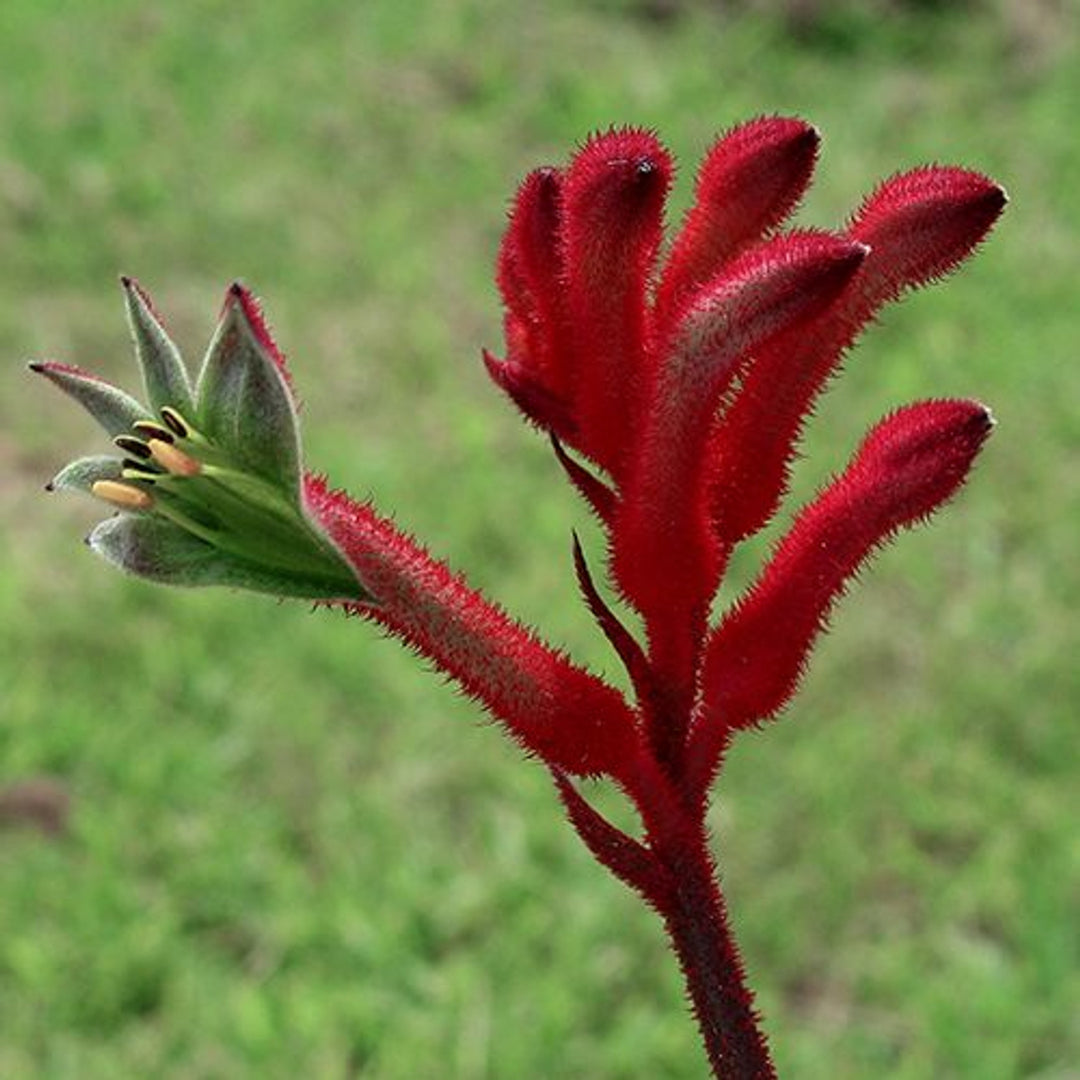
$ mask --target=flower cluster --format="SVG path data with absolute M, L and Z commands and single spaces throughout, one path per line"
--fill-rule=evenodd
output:
M 992 424 L 988 409 L 972 401 L 926 401 L 895 411 L 872 431 L 848 467 L 801 513 L 750 591 L 711 628 L 708 615 L 733 547 L 768 524 L 784 496 L 803 421 L 858 333 L 885 303 L 950 271 L 976 247 L 1005 205 L 1003 189 L 979 174 L 956 168 L 923 168 L 894 176 L 869 196 L 843 231 L 779 230 L 809 184 L 818 149 L 817 130 L 797 119 L 765 118 L 738 127 L 714 143 L 699 171 L 694 202 L 665 256 L 660 253 L 663 208 L 673 169 L 665 148 L 647 130 L 615 130 L 591 139 L 564 170 L 537 169 L 521 185 L 501 250 L 498 277 L 505 305 L 506 359 L 485 355 L 489 373 L 531 421 L 550 433 L 560 461 L 607 531 L 612 584 L 645 621 L 647 656 L 619 629 L 614 640 L 636 677 L 639 713 L 652 752 L 670 774 L 703 798 L 729 733 L 772 717 L 787 703 L 831 606 L 866 558 L 898 529 L 922 520 L 958 489 Z M 590 582 L 583 581 L 593 607 L 600 601 Z
M 810 183 L 818 151 L 817 130 L 798 119 L 762 118 L 733 129 L 713 144 L 698 173 L 694 201 L 672 242 L 663 250 L 663 214 L 674 168 L 654 134 L 630 128 L 589 138 L 565 168 L 539 168 L 521 183 L 499 254 L 497 278 L 505 305 L 505 356 L 483 353 L 488 373 L 531 423 L 549 434 L 557 460 L 605 529 L 609 581 L 645 628 L 640 641 L 598 591 L 576 537 L 573 564 L 586 604 L 628 670 L 634 691 L 628 698 L 513 620 L 386 519 L 303 469 L 294 397 L 284 363 L 249 292 L 233 285 L 198 379 L 193 382 L 143 291 L 123 280 L 148 406 L 81 370 L 52 362 L 31 365 L 84 405 L 108 432 L 118 453 L 76 461 L 49 485 L 90 491 L 119 511 L 90 534 L 91 548 L 128 571 L 171 584 L 224 584 L 326 601 L 378 622 L 456 681 L 552 772 L 569 819 L 596 858 L 645 897 L 663 918 L 685 974 L 710 1061 L 718 1076 L 773 1076 L 712 865 L 704 819 L 709 792 L 733 734 L 772 718 L 788 704 L 833 605 L 868 558 L 898 531 L 924 520 L 960 488 L 993 425 L 988 409 L 974 400 L 926 400 L 897 409 L 872 428 L 848 464 L 800 511 L 749 589 L 715 620 L 710 613 L 732 549 L 770 522 L 784 497 L 804 420 L 860 332 L 887 302 L 949 273 L 979 245 L 1005 206 L 1004 190 L 979 173 L 939 165 L 897 174 L 871 193 L 842 230 L 782 229 Z M 641 812 L 641 837 L 621 832 L 590 805 L 572 778 L 610 776 Z

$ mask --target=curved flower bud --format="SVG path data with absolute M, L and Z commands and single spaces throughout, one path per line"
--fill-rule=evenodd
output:
M 574 371 L 571 346 L 568 339 L 565 283 L 561 232 L 562 220 L 562 175 L 555 167 L 533 169 L 520 185 L 499 253 L 497 279 L 507 310 L 507 339 L 517 339 L 520 365 L 528 368 L 534 381 L 543 385 L 547 394 L 569 400 Z
M 994 424 L 989 410 L 978 402 L 962 400 L 930 400 L 900 408 L 879 422 L 867 435 L 848 467 L 800 513 L 756 582 L 724 618 L 707 642 L 703 667 L 703 710 L 692 736 L 690 755 L 702 789 L 706 787 L 727 734 L 777 715 L 795 692 L 814 642 L 826 623 L 833 605 L 869 557 L 899 530 L 922 522 L 960 489 Z
M 694 681 L 693 668 L 710 600 L 718 584 L 719 560 L 705 510 L 702 459 L 710 422 L 719 402 L 754 349 L 781 333 L 812 318 L 843 292 L 867 254 L 866 246 L 824 233 L 800 232 L 775 238 L 745 253 L 686 303 L 646 401 L 645 416 L 612 537 L 613 572 L 620 589 L 645 618 L 654 658 L 666 677 L 688 698 Z
M 29 365 L 79 402 L 106 429 L 119 453 L 78 459 L 59 471 L 49 489 L 87 491 L 120 512 L 95 528 L 86 541 L 94 551 L 123 570 L 159 582 L 178 585 L 228 585 L 283 596 L 374 601 L 374 597 L 307 509 L 303 494 L 299 433 L 295 406 L 283 363 L 249 291 L 236 284 L 228 292 L 220 325 L 205 359 L 196 397 L 180 356 L 141 288 L 130 278 L 121 279 L 150 408 L 100 378 L 56 362 Z
M 725 262 L 780 224 L 796 207 L 811 180 L 820 141 L 817 129 L 799 118 L 768 116 L 740 124 L 719 138 L 708 152 L 698 170 L 694 202 L 685 217 L 662 272 L 656 298 L 657 321 L 664 324 L 680 301 L 714 276 Z
M 634 714 L 619 691 L 568 659 L 483 596 L 367 504 L 355 502 L 342 492 L 331 490 L 320 477 L 305 478 L 306 501 L 317 519 L 379 599 L 378 605 L 350 604 L 347 609 L 378 622 L 452 678 L 469 696 L 481 702 L 523 748 L 552 767 L 577 775 L 627 776 L 639 752 L 639 737 Z

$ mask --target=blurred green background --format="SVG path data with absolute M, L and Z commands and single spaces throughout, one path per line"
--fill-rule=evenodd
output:
M 616 666 L 574 594 L 568 532 L 579 527 L 598 561 L 598 539 L 546 449 L 486 383 L 477 349 L 501 344 L 492 264 L 510 193 L 529 166 L 562 158 L 591 130 L 626 121 L 656 127 L 683 163 L 672 215 L 685 204 L 695 163 L 719 129 L 762 112 L 801 113 L 825 135 L 818 182 L 799 220 L 835 226 L 882 175 L 931 159 L 982 168 L 1007 185 L 1013 204 L 982 254 L 957 278 L 886 314 L 819 411 L 796 482 L 805 497 L 883 411 L 918 396 L 974 394 L 991 403 L 1001 424 L 968 491 L 930 529 L 900 538 L 843 606 L 786 721 L 736 746 L 711 817 L 737 929 L 782 1075 L 806 1078 L 1079 1076 L 1076 833 L 1080 472 L 1080 369 L 1077 365 L 1080 81 L 1072 0 L 813 2 L 402 0 L 304 3 L 7 0 L 0 8 L 0 504 L 0 1077 L 697 1078 L 704 1063 L 657 920 L 591 862 L 560 816 L 548 781 L 436 678 L 368 626 L 254 596 L 160 591 L 105 569 L 78 542 L 101 512 L 87 501 L 44 496 L 40 486 L 68 458 L 103 448 L 90 422 L 23 369 L 27 357 L 66 359 L 131 385 L 133 370 L 116 274 L 138 275 L 193 360 L 205 346 L 225 284 L 239 275 L 261 293 L 304 398 L 309 463 L 383 507 L 513 611 L 614 679 Z M 744 581 L 762 552 L 759 543 L 735 568 Z

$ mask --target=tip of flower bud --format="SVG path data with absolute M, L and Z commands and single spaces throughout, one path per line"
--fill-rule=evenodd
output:
M 789 156 L 800 151 L 815 156 L 822 140 L 821 131 L 817 126 L 800 117 L 782 116 L 764 116 L 736 127 L 729 133 L 748 150 L 760 151 L 768 148 Z
M 663 199 L 671 179 L 673 168 L 668 152 L 652 131 L 635 128 L 618 128 L 592 135 L 581 148 L 571 164 L 568 176 L 568 198 L 571 202 L 576 195 L 589 199 L 600 197 L 617 200 L 621 197 L 650 202 L 654 198 Z
M 951 166 L 924 166 L 890 177 L 866 199 L 853 218 L 848 233 L 852 238 L 870 242 L 875 250 L 873 291 L 886 297 L 897 294 L 903 289 L 927 284 L 952 271 L 983 241 L 1009 201 L 1003 186 L 980 173 Z
M 981 412 L 983 425 L 986 431 L 990 431 L 997 426 L 997 420 L 990 407 L 981 402 L 976 402 L 977 405 Z

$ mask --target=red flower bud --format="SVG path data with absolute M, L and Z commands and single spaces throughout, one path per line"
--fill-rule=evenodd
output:
M 625 466 L 637 413 L 650 332 L 647 292 L 661 235 L 663 205 L 673 168 L 666 150 L 650 132 L 623 128 L 591 138 L 572 161 L 565 178 L 563 239 L 569 313 L 574 329 L 575 348 L 582 361 L 575 375 L 575 416 L 578 434 L 574 445 L 616 478 Z
M 816 128 L 798 118 L 764 117 L 737 126 L 717 140 L 706 156 L 698 172 L 694 203 L 687 213 L 664 268 L 656 296 L 657 322 L 664 322 L 687 293 L 693 292 L 716 274 L 724 262 L 783 222 L 802 198 L 812 174 L 820 141 Z
M 710 636 L 706 648 L 703 673 L 703 712 L 692 737 L 690 756 L 702 787 L 706 786 L 727 732 L 759 723 L 780 711 L 794 693 L 812 647 L 835 602 L 867 559 L 900 529 L 921 522 L 957 491 L 994 424 L 988 410 L 976 401 L 938 400 L 913 404 L 892 413 L 871 430 L 848 467 L 801 512 L 759 578 Z
M 717 584 L 719 566 L 705 511 L 702 458 L 711 420 L 721 398 L 753 351 L 777 334 L 807 321 L 836 299 L 867 254 L 864 246 L 824 233 L 804 232 L 778 237 L 741 255 L 729 268 L 684 304 L 647 400 L 643 424 L 613 535 L 613 570 L 621 591 L 645 615 L 652 645 L 676 650 L 672 662 L 682 683 L 692 681 L 693 641 Z
M 574 371 L 571 346 L 566 333 L 566 305 L 561 244 L 561 176 L 558 170 L 549 167 L 535 170 L 526 177 L 519 188 L 498 258 L 497 280 L 520 347 L 514 357 L 549 394 L 569 400 Z
M 975 250 L 993 225 L 1008 201 L 1004 188 L 979 173 L 953 167 L 929 166 L 898 174 L 885 181 L 866 199 L 853 218 L 848 235 L 882 254 L 869 266 L 861 286 L 866 304 L 876 305 L 908 288 L 921 286 L 946 275 Z

